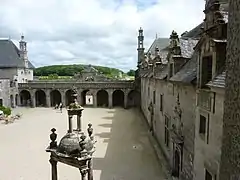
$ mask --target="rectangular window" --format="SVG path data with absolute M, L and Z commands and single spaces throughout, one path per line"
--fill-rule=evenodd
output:
M 148 93 L 147 91 L 148 94 L 148 98 L 150 95 L 150 88 L 148 86 Z
M 213 178 L 211 174 L 210 174 L 208 170 L 205 169 L 205 180 L 213 180 Z
M 153 104 L 157 103 L 156 102 L 156 91 L 153 91 Z
M 200 134 L 205 136 L 206 132 L 206 117 L 205 117 L 202 115 L 200 115 L 200 120 L 199 133 Z
M 163 109 L 163 94 L 160 94 L 160 110 L 162 113 Z
M 168 148 L 169 146 L 169 142 L 170 134 L 169 130 L 170 122 L 169 118 L 165 115 L 165 143 Z
M 202 60 L 202 64 L 201 79 L 201 87 L 205 87 L 205 86 L 208 82 L 212 80 L 212 56 L 207 56 L 209 57 L 204 57 Z
M 3 99 L 0 99 L 0 106 L 3 106 Z

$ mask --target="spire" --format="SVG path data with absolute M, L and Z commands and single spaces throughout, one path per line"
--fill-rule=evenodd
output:
M 158 39 L 158 34 L 156 32 L 156 39 Z

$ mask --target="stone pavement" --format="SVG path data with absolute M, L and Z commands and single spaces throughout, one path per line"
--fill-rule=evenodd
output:
M 159 162 L 150 143 L 146 126 L 142 120 L 140 114 L 135 110 L 91 108 L 86 108 L 83 112 L 83 127 L 85 131 L 89 122 L 93 123 L 94 133 L 97 141 L 96 150 L 93 161 L 94 165 L 94 180 L 164 180 L 165 174 L 161 164 Z M 0 180 L 46 180 L 50 179 L 50 171 L 49 154 L 45 152 L 45 148 L 49 145 L 49 139 L 50 129 L 53 127 L 57 128 L 58 140 L 68 131 L 66 109 L 62 114 L 56 110 L 44 108 L 26 109 L 28 108 L 19 108 L 14 111 L 23 113 L 22 119 L 18 120 L 12 124 L 5 125 L 0 122 L 0 140 L 1 144 L 0 149 Z M 62 164 L 58 164 L 58 170 L 59 180 L 69 180 L 80 179 L 80 175 L 78 170 Z

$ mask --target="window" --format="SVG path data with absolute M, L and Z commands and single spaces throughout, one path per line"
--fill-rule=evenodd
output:
M 23 74 L 23 71 L 21 71 L 21 74 Z
M 199 130 L 199 134 L 201 134 L 205 136 L 206 132 L 206 117 L 205 117 L 202 115 L 200 115 L 200 123 Z
M 209 114 L 207 119 L 205 116 L 201 115 L 200 114 L 200 118 L 199 133 L 201 137 L 202 135 L 203 140 L 206 140 L 207 144 L 209 143 Z
M 170 120 L 165 114 L 165 143 L 168 148 L 169 146 L 169 142 L 170 134 L 169 130 Z
M 157 103 L 156 102 L 156 91 L 153 91 L 153 104 Z
M 212 80 L 212 56 L 207 56 L 209 57 L 204 57 L 202 60 L 202 64 L 201 79 L 201 87 L 205 87 L 205 86 L 208 82 Z
M 150 95 L 150 88 L 148 86 L 148 98 Z
M 163 109 L 163 94 L 160 94 L 160 110 L 162 113 Z
M 3 106 L 3 99 L 0 99 L 0 106 Z
M 208 170 L 205 169 L 205 180 L 213 180 L 213 178 L 211 174 L 210 174 Z

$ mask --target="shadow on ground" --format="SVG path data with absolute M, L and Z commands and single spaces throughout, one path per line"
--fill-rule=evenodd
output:
M 113 109 L 108 111 L 109 116 L 102 118 L 105 119 L 104 124 L 99 124 L 98 127 L 104 128 L 101 132 L 95 134 L 96 138 L 102 140 L 97 144 L 97 148 L 100 144 L 102 145 L 106 144 L 106 150 L 102 157 L 97 155 L 93 158 L 94 170 L 101 171 L 100 180 L 149 180 L 147 179 L 156 180 L 160 180 L 164 179 L 159 165 L 153 150 L 150 144 L 149 140 L 147 136 L 147 131 L 146 127 L 141 119 L 140 120 L 141 116 L 138 109 L 132 109 L 128 110 L 122 109 Z

